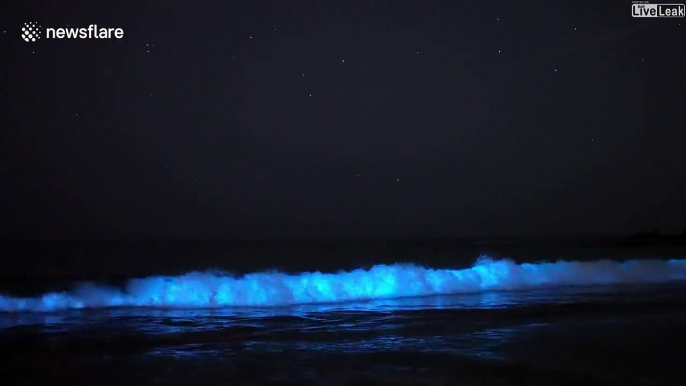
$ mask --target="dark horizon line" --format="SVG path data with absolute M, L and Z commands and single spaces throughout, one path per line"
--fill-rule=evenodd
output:
M 381 236 L 313 237 L 299 237 L 295 238 L 279 237 L 238 237 L 234 238 L 224 237 L 189 237 L 140 235 L 109 237 L 56 238 L 10 237 L 0 236 L 0 243 L 25 242 L 74 242 L 78 243 L 117 242 L 210 242 L 237 243 L 246 243 L 250 244 L 261 243 L 306 243 L 329 242 L 333 243 L 342 242 L 394 242 L 439 241 L 486 242 L 540 240 L 552 240 L 606 238 L 621 238 L 650 232 L 617 233 L 603 232 L 591 232 L 587 233 L 570 233 L 533 236 L 529 235 L 521 236 L 447 236 Z M 660 234 L 660 236 L 677 236 L 681 234 Z

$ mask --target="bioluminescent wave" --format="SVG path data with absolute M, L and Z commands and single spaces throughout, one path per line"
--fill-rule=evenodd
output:
M 550 263 L 532 263 L 516 264 L 510 260 L 495 260 L 481 257 L 473 267 L 459 270 L 425 268 L 410 264 L 376 265 L 370 269 L 336 273 L 311 272 L 294 275 L 279 273 L 254 273 L 238 277 L 224 274 L 195 272 L 173 277 L 159 276 L 130 280 L 124 289 L 81 283 L 71 292 L 50 293 L 34 298 L 22 298 L 0 295 L 0 311 L 28 311 L 41 312 L 68 309 L 126 306 L 197 307 L 252 306 L 279 306 L 300 304 L 342 302 L 372 299 L 386 299 L 440 294 L 471 293 L 492 290 L 510 290 L 559 286 L 577 286 L 663 282 L 686 279 L 686 260 L 633 260 L 622 262 L 604 260 L 588 262 L 562 261 Z

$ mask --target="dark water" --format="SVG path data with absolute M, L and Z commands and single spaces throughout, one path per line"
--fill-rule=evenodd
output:
M 669 280 L 646 283 L 631 282 L 608 285 L 591 284 L 481 291 L 469 293 L 337 303 L 260 307 L 173 308 L 149 307 L 123 307 L 68 309 L 51 312 L 0 312 L 0 375 L 7 384 L 41 384 L 61 382 L 80 384 L 190 384 L 399 385 L 404 384 L 447 385 L 612 384 L 621 385 L 684 384 L 686 373 L 686 282 Z M 680 258 L 686 255 L 677 248 L 609 249 L 553 246 L 505 247 L 499 255 L 522 261 L 577 256 L 591 262 L 602 259 Z M 14 269 L 22 275 L 6 275 L 0 293 L 30 296 L 59 287 L 76 277 L 106 277 L 102 272 L 54 263 L 51 276 L 21 266 Z M 395 256 L 387 250 L 369 249 L 344 260 L 347 250 L 324 251 L 311 248 L 329 267 L 408 261 L 406 250 Z M 483 247 L 456 248 L 412 249 L 435 266 L 458 268 L 472 265 L 465 256 Z M 130 266 L 130 276 L 151 274 L 152 263 L 142 260 L 138 268 Z M 57 248 L 51 252 L 65 263 L 83 258 Z M 188 267 L 171 264 L 160 265 L 160 273 L 176 274 Z M 207 268 L 216 257 L 194 259 L 199 268 Z M 103 260 L 103 267 L 113 267 L 131 258 L 122 256 L 120 261 Z M 266 259 L 256 261 L 254 270 L 263 270 Z M 283 249 L 280 256 L 296 256 L 293 250 Z M 297 270 L 297 258 L 283 261 Z M 160 252 L 137 249 L 139 256 Z M 316 265 L 316 258 L 312 257 L 302 265 Z M 192 264 L 177 256 L 170 261 Z M 7 249 L 6 255 L 27 252 Z M 256 253 L 233 250 L 226 254 Z M 117 255 L 112 249 L 102 254 Z M 241 269 L 251 271 L 248 262 Z M 195 250 L 202 257 L 203 248 Z

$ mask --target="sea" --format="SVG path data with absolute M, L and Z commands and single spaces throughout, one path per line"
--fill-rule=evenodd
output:
M 82 384 L 87 385 L 534 385 L 685 385 L 686 375 L 686 246 L 681 243 L 624 243 L 621 239 L 499 240 L 424 239 L 420 240 L 266 242 L 191 241 L 5 242 L 0 247 L 0 377 L 6 385 Z

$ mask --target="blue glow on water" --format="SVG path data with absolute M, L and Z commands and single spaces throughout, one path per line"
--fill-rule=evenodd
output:
M 130 280 L 123 289 L 84 283 L 77 285 L 72 292 L 49 293 L 33 298 L 18 298 L 0 294 L 0 311 L 27 311 L 42 312 L 59 310 L 124 306 L 182 307 L 273 306 L 343 302 L 458 293 L 474 293 L 493 290 L 510 290 L 564 286 L 579 286 L 663 282 L 686 279 L 686 260 L 633 260 L 622 262 L 604 260 L 587 262 L 561 261 L 550 263 L 532 263 L 516 264 L 510 260 L 495 260 L 481 257 L 473 267 L 459 270 L 426 268 L 410 264 L 377 265 L 368 270 L 360 269 L 348 272 L 332 273 L 311 272 L 292 275 L 281 273 L 254 273 L 238 277 L 226 274 L 195 272 L 173 277 L 159 276 Z

